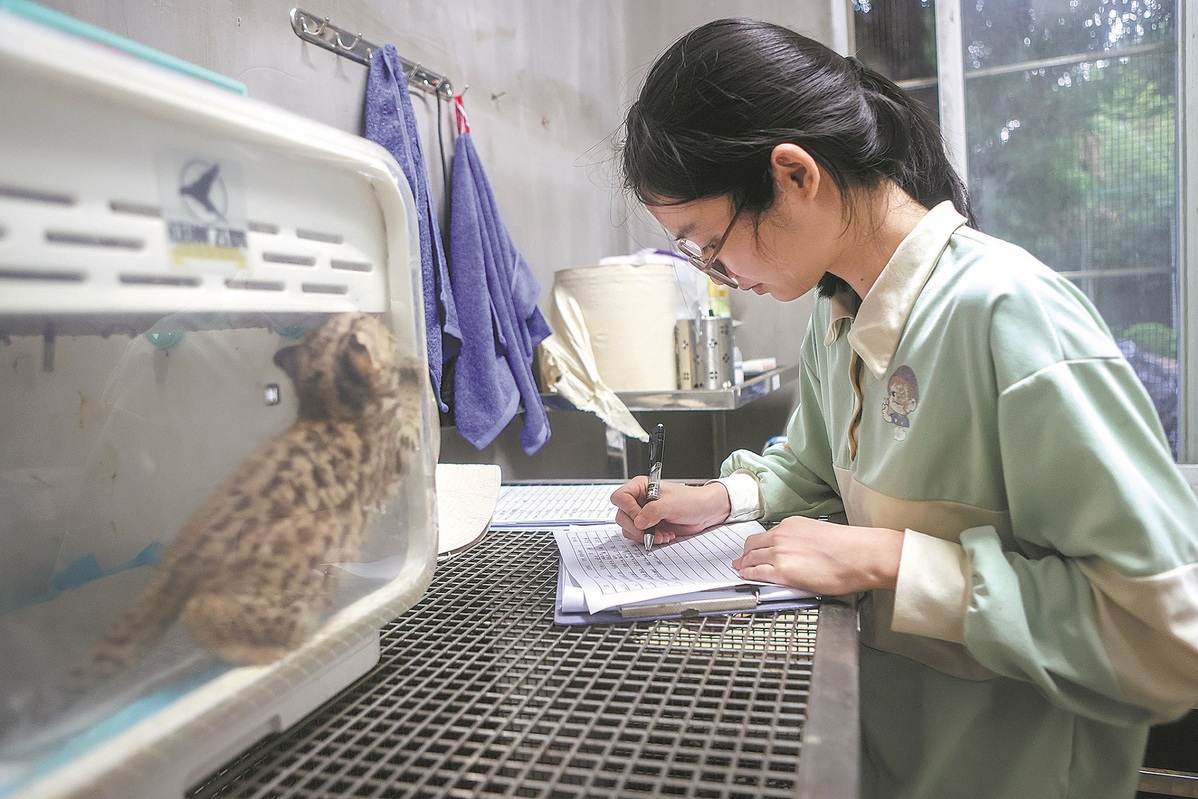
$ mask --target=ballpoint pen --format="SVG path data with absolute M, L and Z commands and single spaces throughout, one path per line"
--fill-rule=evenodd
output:
M 663 462 L 665 436 L 663 424 L 658 424 L 654 432 L 650 435 L 649 446 L 649 466 L 647 496 L 647 502 L 654 501 L 660 497 L 660 481 Z M 646 552 L 650 552 L 653 545 L 656 524 L 644 532 L 644 547 Z

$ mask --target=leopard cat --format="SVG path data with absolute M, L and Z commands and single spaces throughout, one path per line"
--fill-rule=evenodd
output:
M 300 408 L 293 426 L 262 444 L 197 511 L 167 547 L 151 582 L 67 677 L 65 688 L 76 695 L 130 667 L 148 653 L 177 619 L 206 650 L 234 665 L 264 665 L 275 661 L 305 642 L 328 610 L 337 582 L 329 564 L 353 561 L 380 506 L 392 498 L 421 443 L 421 415 L 424 371 L 418 359 L 399 356 L 393 336 L 377 319 L 362 313 L 334 314 L 307 333 L 300 343 L 278 350 L 273 360 L 293 381 Z

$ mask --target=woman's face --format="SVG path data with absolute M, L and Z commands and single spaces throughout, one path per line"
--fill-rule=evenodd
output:
M 675 205 L 647 206 L 648 211 L 674 239 L 688 239 L 701 248 L 705 259 L 712 257 L 726 230 L 728 234 L 717 254 L 725 272 L 735 279 L 741 289 L 761 295 L 768 294 L 781 301 L 791 301 L 810 291 L 834 262 L 837 236 L 843 229 L 842 219 L 823 220 L 824 214 L 809 203 L 806 208 L 797 207 L 803 203 L 786 192 L 776 194 L 775 204 L 762 215 L 756 228 L 750 214 L 742 213 L 733 220 L 736 210 L 730 199 L 723 197 L 701 199 Z

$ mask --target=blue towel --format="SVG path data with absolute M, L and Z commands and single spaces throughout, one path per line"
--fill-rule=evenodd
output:
M 441 237 L 417 129 L 415 114 L 408 89 L 408 84 L 394 46 L 389 44 L 375 50 L 371 57 L 365 104 L 365 133 L 367 138 L 383 146 L 398 162 L 414 194 L 419 230 L 425 331 L 431 383 L 442 413 L 449 408 L 442 399 L 442 378 L 444 363 L 454 357 L 460 344 L 461 334 Z
M 522 399 L 525 417 L 519 440 L 524 451 L 531 456 L 550 438 L 549 422 L 532 372 L 535 347 L 552 332 L 537 305 L 541 287 L 525 259 L 517 250 L 502 219 L 489 182 L 468 131 L 456 139 L 451 198 L 450 239 L 451 280 L 463 335 L 453 375 L 454 421 L 463 437 L 480 450 L 491 443 L 514 417 Z

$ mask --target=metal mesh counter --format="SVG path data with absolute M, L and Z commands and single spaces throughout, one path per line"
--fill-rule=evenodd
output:
M 478 546 L 442 565 L 423 600 L 383 630 L 381 662 L 373 671 L 285 734 L 266 740 L 207 779 L 192 794 L 201 797 L 658 797 L 850 797 L 857 791 L 856 633 L 853 610 L 833 603 L 816 609 L 584 627 L 554 626 L 553 613 L 558 557 L 552 536 L 544 533 L 492 533 Z

